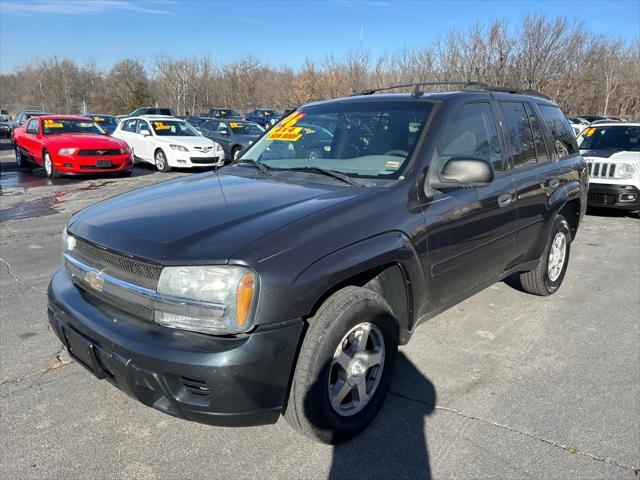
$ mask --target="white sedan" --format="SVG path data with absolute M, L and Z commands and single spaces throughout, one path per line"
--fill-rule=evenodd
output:
M 170 171 L 172 167 L 200 167 L 213 166 L 220 167 L 224 165 L 225 155 L 221 145 L 205 137 L 187 122 L 173 117 L 161 116 L 140 116 L 123 119 L 118 125 L 112 136 L 126 141 L 133 151 L 135 158 L 154 164 L 158 170 L 165 172 Z

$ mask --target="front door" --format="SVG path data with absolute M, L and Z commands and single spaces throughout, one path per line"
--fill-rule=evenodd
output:
M 430 312 L 449 305 L 491 282 L 496 281 L 514 257 L 516 222 L 515 188 L 507 167 L 503 144 L 500 138 L 491 101 L 452 105 L 449 109 L 449 117 L 439 136 L 426 182 L 432 182 L 437 179 L 447 161 L 454 158 L 483 160 L 492 166 L 494 173 L 493 181 L 483 186 L 438 190 L 433 191 L 431 197 L 423 206 L 427 236 L 427 254 L 423 259 L 423 267 L 428 276 L 427 291 Z

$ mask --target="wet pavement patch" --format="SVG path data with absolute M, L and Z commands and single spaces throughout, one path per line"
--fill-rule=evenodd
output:
M 66 194 L 66 192 L 57 192 L 55 195 L 41 198 L 36 200 L 21 202 L 13 207 L 0 211 L 0 221 L 15 220 L 32 218 L 55 214 L 58 213 L 58 206 L 62 201 L 60 197 Z

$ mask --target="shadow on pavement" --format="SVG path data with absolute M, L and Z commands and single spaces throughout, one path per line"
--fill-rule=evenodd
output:
M 638 215 L 633 213 L 629 210 L 618 209 L 614 208 L 598 207 L 588 207 L 586 214 L 590 216 L 605 217 L 618 218 L 627 217 L 634 218 L 638 218 Z
M 398 352 L 396 370 L 390 394 L 378 416 L 362 434 L 347 442 L 334 447 L 333 456 L 329 479 L 395 479 L 400 478 L 431 479 L 431 473 L 425 427 L 425 418 L 433 412 L 436 404 L 436 391 L 431 381 L 420 373 L 402 352 Z

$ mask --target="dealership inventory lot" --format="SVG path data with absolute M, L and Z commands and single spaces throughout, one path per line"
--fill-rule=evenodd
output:
M 49 279 L 60 263 L 60 242 L 63 226 L 73 212 L 100 200 L 134 188 L 189 174 L 185 172 L 160 173 L 151 167 L 137 166 L 131 179 L 101 177 L 61 180 L 51 185 L 41 170 L 16 172 L 12 150 L 0 149 L 2 192 L 0 246 L 0 395 L 2 452 L 0 475 L 4 478 L 79 478 L 91 475 L 97 478 L 328 478 L 416 478 L 430 471 L 435 478 L 632 478 L 640 463 L 640 404 L 640 333 L 638 324 L 640 263 L 640 220 L 617 212 L 596 211 L 587 216 L 572 250 L 571 263 L 562 289 L 550 298 L 528 296 L 503 281 L 426 323 L 402 351 L 395 384 L 379 418 L 360 437 L 334 449 L 299 436 L 282 421 L 273 426 L 239 429 L 226 429 L 185 422 L 145 407 L 103 381 L 98 381 L 68 357 L 47 325 L 45 293 Z

